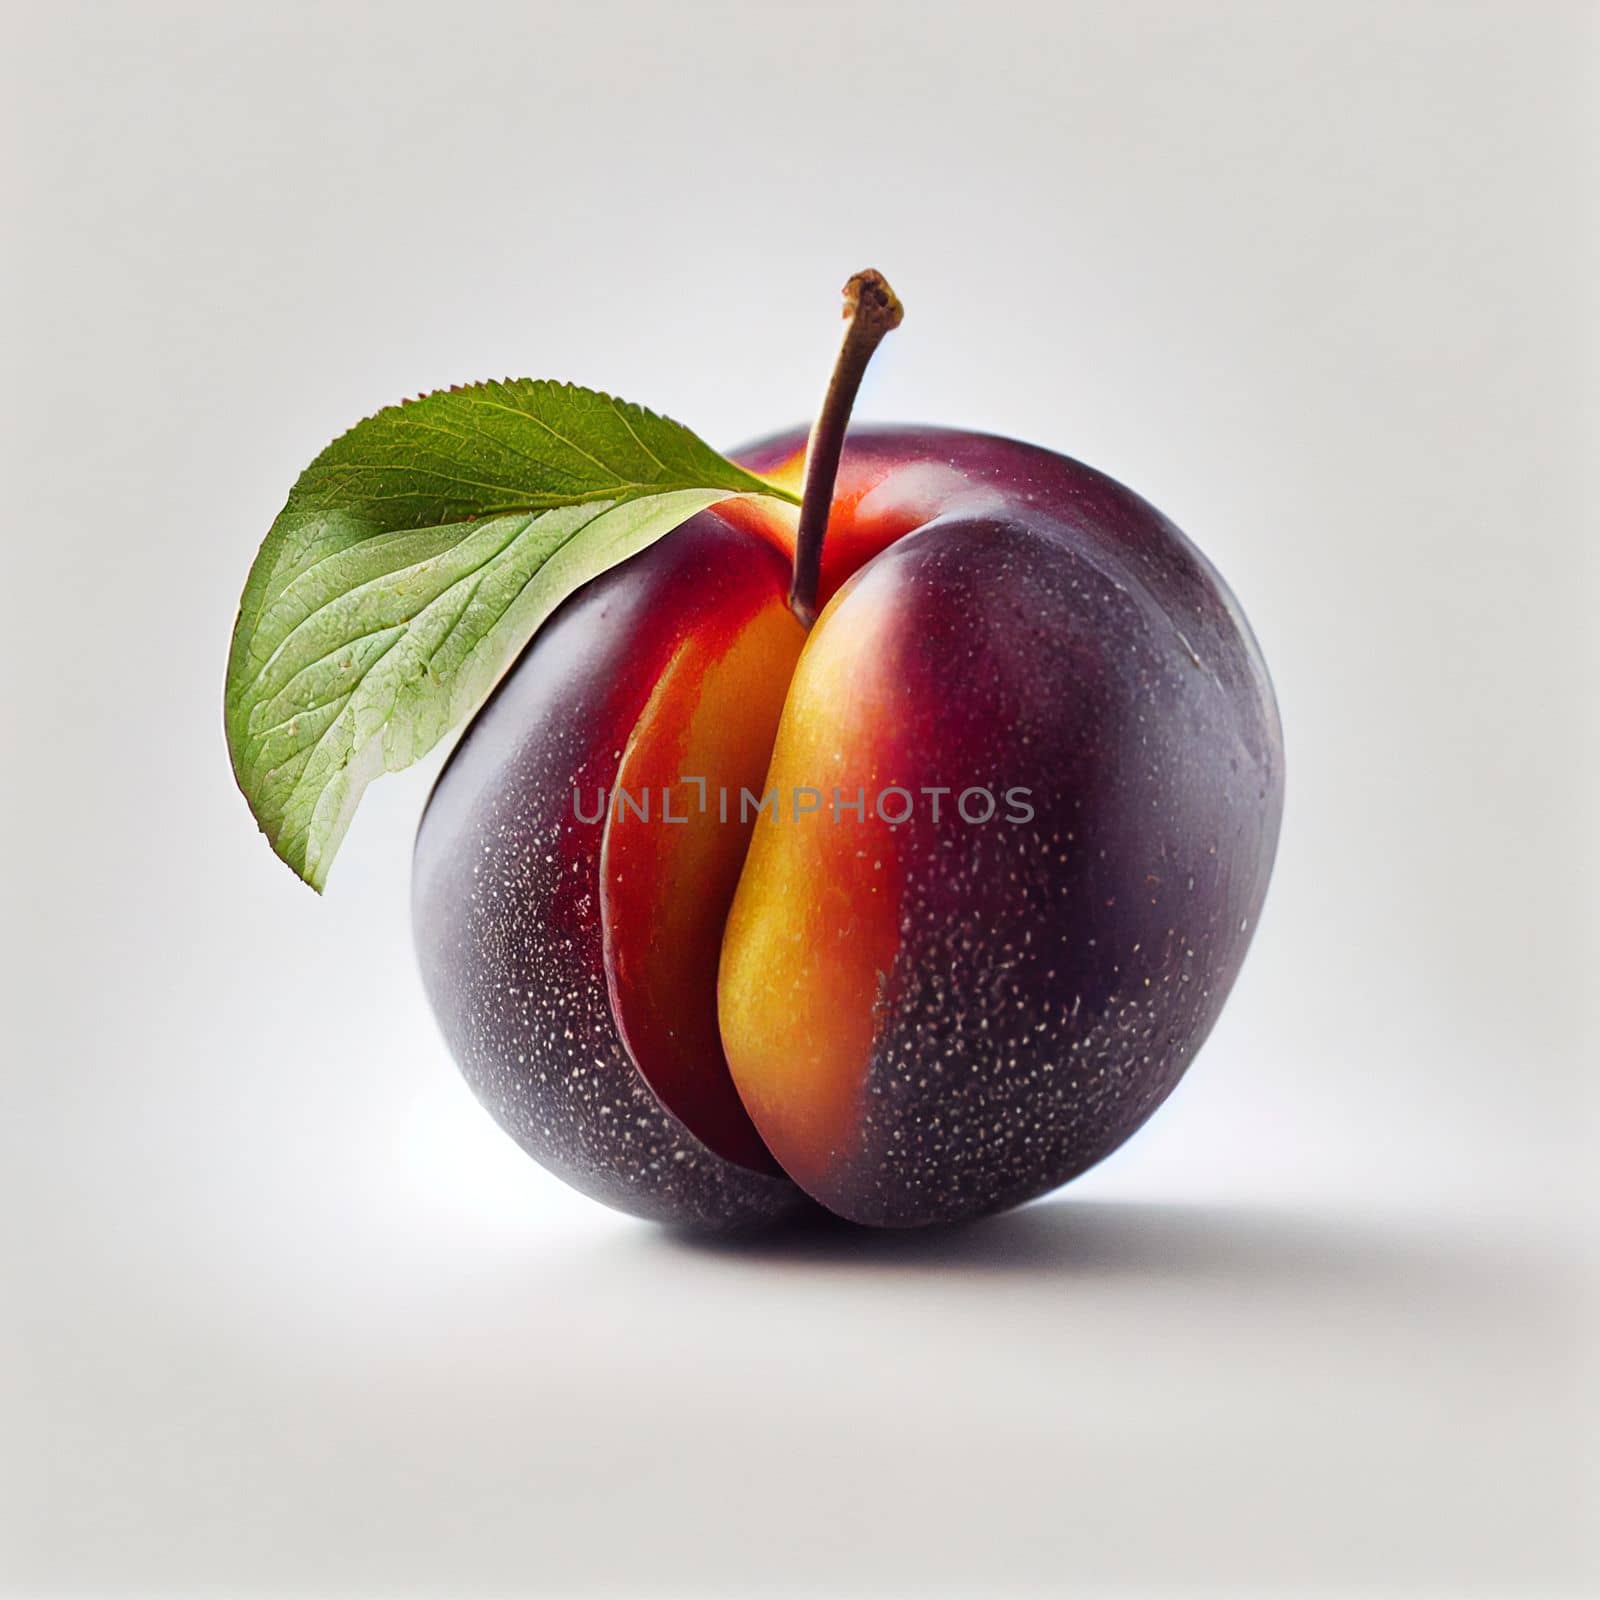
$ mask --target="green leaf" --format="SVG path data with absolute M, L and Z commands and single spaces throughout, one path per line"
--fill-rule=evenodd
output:
M 363 791 L 374 776 L 410 765 L 474 711 L 547 616 L 571 592 L 715 502 L 740 493 L 795 497 L 723 458 L 681 425 L 589 389 L 519 379 L 444 391 L 378 413 L 332 443 L 299 478 L 256 558 L 244 589 L 226 673 L 225 726 L 236 779 L 275 852 L 319 891 Z

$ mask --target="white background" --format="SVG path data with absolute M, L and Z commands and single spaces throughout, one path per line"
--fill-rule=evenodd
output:
M 1584 1365 L 1595 955 L 1593 360 L 1594 26 L 1582 5 L 485 4 L 13 5 L 5 26 L 4 803 L 4 1582 L 24 1594 L 783 1592 L 1579 1592 L 1595 1572 L 1578 1534 L 1593 1416 Z M 232 787 L 219 726 L 225 644 L 248 561 L 296 473 L 336 431 L 406 393 L 504 373 L 573 378 L 669 411 L 724 447 L 809 415 L 833 350 L 839 284 L 864 264 L 884 268 L 909 306 L 859 414 L 1008 431 L 1099 464 L 1166 508 L 1222 567 L 1253 619 L 1282 696 L 1290 786 L 1281 856 L 1258 941 L 1224 1020 L 1175 1098 L 1133 1143 L 1058 1199 L 950 1237 L 781 1240 L 740 1250 L 689 1245 L 580 1201 L 524 1159 L 470 1099 L 438 1043 L 413 970 L 407 921 L 408 843 L 434 764 L 374 787 L 320 903 L 271 858 Z

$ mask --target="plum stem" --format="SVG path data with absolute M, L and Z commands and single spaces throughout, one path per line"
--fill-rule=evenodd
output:
M 903 316 L 902 305 L 882 273 L 870 269 L 854 274 L 845 286 L 843 314 L 847 325 L 825 397 L 809 437 L 788 605 L 808 630 L 816 620 L 821 557 L 846 430 L 863 375 L 882 337 L 899 325 Z

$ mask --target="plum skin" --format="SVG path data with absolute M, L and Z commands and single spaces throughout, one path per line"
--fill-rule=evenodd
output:
M 839 772 L 891 774 L 903 786 L 1028 786 L 1036 816 L 1027 826 L 935 826 L 924 808 L 896 829 L 868 821 L 874 858 L 890 860 L 893 890 L 849 915 L 767 891 L 849 871 L 835 834 L 758 824 L 723 952 L 722 1033 L 734 1082 L 777 1163 L 828 1209 L 860 1223 L 905 1227 L 982 1216 L 1055 1188 L 1119 1146 L 1172 1090 L 1215 1022 L 1258 921 L 1282 818 L 1282 737 L 1268 674 L 1242 614 L 1220 577 L 1167 519 L 1121 485 L 1067 458 L 1008 440 L 925 428 L 852 431 L 823 559 L 826 608 L 799 663 L 772 767 L 782 777 L 789 722 L 829 720 L 829 656 L 855 648 L 863 659 L 837 709 Z M 451 756 L 419 829 L 414 920 L 426 987 L 452 1049 L 479 1097 L 531 1153 L 601 1200 L 662 1220 L 735 1227 L 788 1213 L 802 1202 L 792 1184 L 717 1156 L 652 1095 L 621 1042 L 597 951 L 559 898 L 530 889 L 553 790 L 565 803 L 574 771 L 604 769 L 612 728 L 595 705 L 653 671 L 649 613 L 707 606 L 688 598 L 720 564 L 753 563 L 728 536 L 782 553 L 782 524 L 745 502 L 709 511 L 572 599 L 534 642 Z M 743 453 L 757 471 L 791 471 L 805 440 L 796 433 Z M 591 1083 L 570 1079 L 568 1034 L 583 1040 Z M 579 759 L 576 730 L 604 724 L 606 737 Z M 841 1087 L 825 1117 L 816 1098 L 831 1072 Z M 852 1004 L 855 1032 L 828 1052 Z M 817 773 L 796 769 L 783 781 L 821 785 Z M 518 885 L 497 897 L 484 878 Z

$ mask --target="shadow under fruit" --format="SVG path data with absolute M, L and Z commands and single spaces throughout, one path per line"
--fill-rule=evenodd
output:
M 806 491 L 800 511 L 757 498 L 724 500 L 577 592 L 544 626 L 460 739 L 432 794 L 415 843 L 414 931 L 426 989 L 451 1050 L 480 1100 L 528 1152 L 582 1191 L 638 1215 L 701 1226 L 753 1225 L 814 1201 L 857 1223 L 905 1227 L 964 1219 L 1017 1204 L 1067 1181 L 1123 1143 L 1171 1091 L 1211 1029 L 1242 963 L 1267 888 L 1283 801 L 1282 741 L 1268 674 L 1240 609 L 1216 572 L 1173 524 L 1127 488 L 1068 458 L 1006 439 L 919 426 L 844 430 L 861 366 L 897 316 L 858 311 L 809 452 L 800 432 L 748 448 L 736 460 Z

